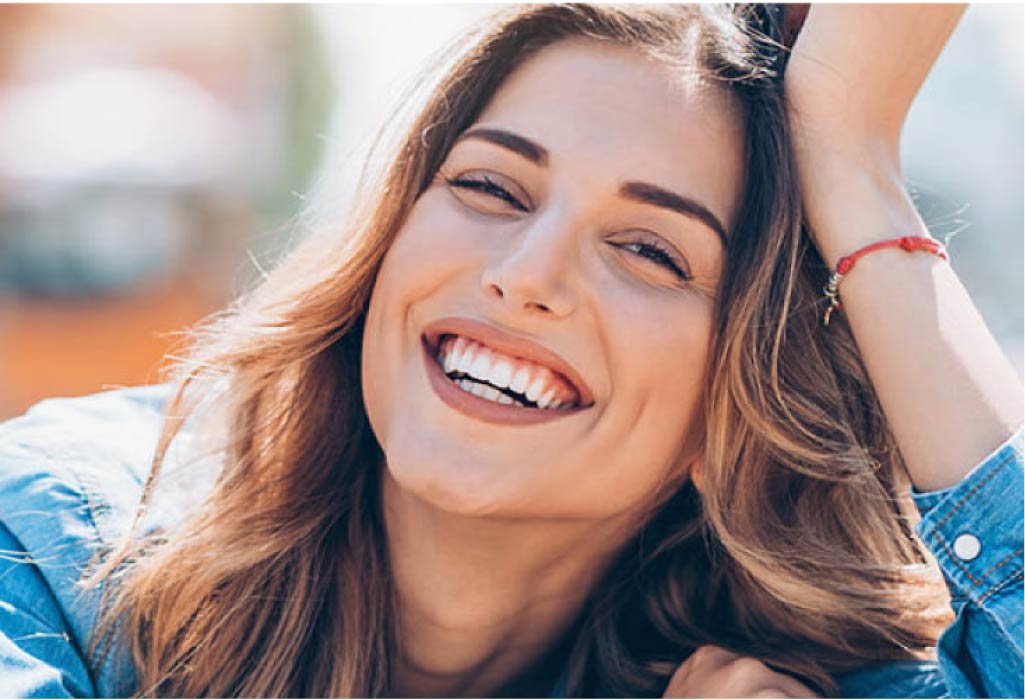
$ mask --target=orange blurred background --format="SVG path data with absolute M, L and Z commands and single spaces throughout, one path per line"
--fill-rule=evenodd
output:
M 245 282 L 247 254 L 296 213 L 323 146 L 317 139 L 333 99 L 320 38 L 304 9 L 297 6 L 176 6 L 0 5 L 0 418 L 15 415 L 45 396 L 86 394 L 108 386 L 153 382 L 162 357 L 177 340 L 172 334 L 223 306 Z

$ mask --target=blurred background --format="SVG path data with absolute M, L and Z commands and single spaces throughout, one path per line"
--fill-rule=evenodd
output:
M 431 54 L 496 6 L 492 5 L 0 5 L 0 419 L 16 415 L 43 397 L 79 395 L 117 386 L 152 382 L 177 332 L 219 308 L 251 283 L 260 267 L 310 228 L 344 208 L 370 139 L 406 84 Z M 983 5 L 970 8 L 914 105 L 904 136 L 904 169 L 923 215 L 939 238 L 959 231 L 949 244 L 953 263 L 1020 375 L 1023 367 L 1023 262 L 1025 258 L 1023 77 L 1025 9 L 1020 5 Z

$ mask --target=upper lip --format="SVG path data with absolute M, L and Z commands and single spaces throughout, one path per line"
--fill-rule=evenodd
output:
M 585 407 L 593 404 L 593 392 L 577 371 L 556 353 L 533 341 L 507 332 L 491 324 L 467 318 L 451 317 L 441 319 L 428 324 L 424 330 L 424 337 L 430 348 L 436 353 L 442 336 L 447 334 L 458 335 L 474 340 L 504 354 L 525 359 L 549 369 L 559 374 L 575 388 L 580 398 L 580 406 Z

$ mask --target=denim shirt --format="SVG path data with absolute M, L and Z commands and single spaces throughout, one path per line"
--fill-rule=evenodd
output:
M 50 399 L 35 406 L 24 415 L 0 425 L 0 697 L 117 697 L 135 693 L 133 668 L 124 650 L 117 649 L 97 671 L 86 663 L 90 633 L 96 625 L 102 592 L 76 584 L 98 550 L 109 548 L 128 532 L 162 423 L 162 408 L 170 393 L 167 385 L 122 389 L 75 399 Z M 891 662 L 838 677 L 843 697 L 1023 697 L 1023 437 L 1021 428 L 954 486 L 937 492 L 911 494 L 923 517 L 916 530 L 936 558 L 947 582 L 956 619 L 940 638 L 937 662 Z M 564 696 L 564 678 L 553 688 L 553 697 Z

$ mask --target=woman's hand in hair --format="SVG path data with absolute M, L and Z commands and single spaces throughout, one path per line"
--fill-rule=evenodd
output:
M 790 676 L 774 671 L 757 659 L 742 656 L 719 647 L 708 645 L 699 648 L 679 667 L 672 677 L 663 696 L 667 698 L 813 698 L 818 697 L 814 692 Z
M 878 227 L 893 232 L 882 236 L 858 216 L 870 198 L 903 192 L 899 148 L 901 129 L 913 99 L 964 11 L 965 5 L 922 5 L 812 4 L 802 22 L 797 11 L 790 19 L 790 27 L 800 27 L 783 78 L 807 222 L 825 261 L 832 267 L 839 257 L 880 238 L 919 233 L 888 219 Z
M 899 157 L 900 130 L 910 104 L 965 9 L 957 5 L 812 5 L 798 35 L 783 78 L 806 225 L 822 257 L 831 269 L 842 258 L 871 243 L 900 236 L 926 236 L 929 232 L 904 184 Z M 1008 438 L 1023 421 L 1021 380 L 986 326 L 953 268 L 930 254 L 909 254 L 893 248 L 874 252 L 862 259 L 840 287 L 844 318 L 849 325 L 912 482 L 921 491 L 933 491 L 955 485 L 990 452 Z
M 938 5 L 813 4 L 803 17 L 799 6 L 785 16 L 789 27 L 799 30 L 785 71 L 784 84 L 791 112 L 802 120 L 801 128 L 838 144 L 862 145 L 867 141 L 879 142 L 892 151 L 889 156 L 896 158 L 901 128 L 913 100 L 967 6 L 955 4 Z

